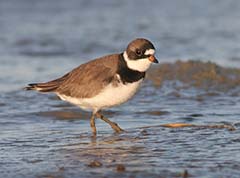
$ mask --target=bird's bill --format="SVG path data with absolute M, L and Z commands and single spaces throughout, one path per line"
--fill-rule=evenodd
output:
M 150 61 L 154 63 L 159 63 L 157 59 L 156 59 L 154 55 L 150 55 L 152 56 L 148 57 L 149 61 Z

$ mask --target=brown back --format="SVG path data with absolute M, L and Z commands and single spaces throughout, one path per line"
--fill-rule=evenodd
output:
M 58 87 L 54 92 L 68 96 L 79 98 L 89 98 L 94 96 L 98 94 L 104 87 L 105 86 L 114 79 L 116 71 L 117 71 L 117 66 L 119 58 L 119 54 L 115 54 L 113 55 L 105 56 L 81 65 L 70 72 L 68 73 L 67 78 L 62 81 Z

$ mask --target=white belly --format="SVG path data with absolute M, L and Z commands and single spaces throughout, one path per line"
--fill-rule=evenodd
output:
M 59 95 L 60 98 L 73 104 L 77 105 L 83 109 L 90 109 L 95 111 L 99 110 L 103 108 L 106 108 L 124 103 L 125 102 L 131 98 L 136 92 L 143 79 L 137 82 L 131 83 L 129 83 L 125 85 L 121 83 L 117 86 L 112 86 L 114 85 L 110 84 L 105 88 L 97 95 L 92 98 L 74 98 L 63 95 Z

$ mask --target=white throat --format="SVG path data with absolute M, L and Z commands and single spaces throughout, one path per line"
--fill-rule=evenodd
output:
M 136 60 L 133 60 L 129 59 L 128 55 L 127 54 L 125 50 L 123 55 L 124 57 L 125 62 L 126 60 L 127 65 L 130 69 L 139 71 L 140 72 L 144 72 L 150 67 L 151 63 L 151 61 L 147 58 L 140 59 Z

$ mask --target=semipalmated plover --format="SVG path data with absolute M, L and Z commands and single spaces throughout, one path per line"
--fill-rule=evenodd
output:
M 112 122 L 102 115 L 101 110 L 107 108 L 121 104 L 130 99 L 136 92 L 144 78 L 146 70 L 150 67 L 151 63 L 158 63 L 158 62 L 154 55 L 155 49 L 151 42 L 142 38 L 138 38 L 129 43 L 126 50 L 122 53 L 109 55 L 102 57 L 96 59 L 81 65 L 63 76 L 57 79 L 44 83 L 36 83 L 30 84 L 24 89 L 29 90 L 36 90 L 40 92 L 52 92 L 58 95 L 62 100 L 67 101 L 84 109 L 93 111 L 90 122 L 93 134 L 96 135 L 95 118 L 99 118 L 106 122 L 117 132 L 123 131 L 116 123 Z

